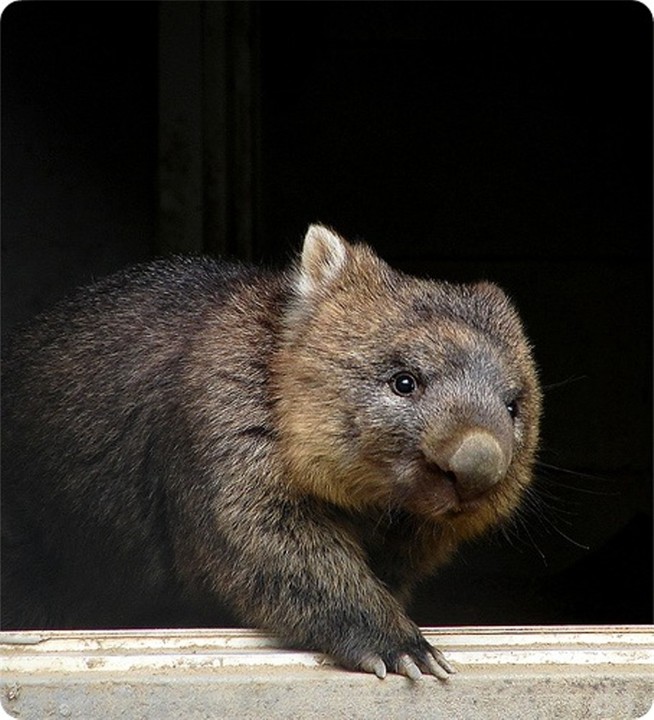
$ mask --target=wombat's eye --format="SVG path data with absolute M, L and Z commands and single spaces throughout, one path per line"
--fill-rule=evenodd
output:
M 510 416 L 513 420 L 517 417 L 518 413 L 518 404 L 517 399 L 506 404 L 506 408 Z
M 404 397 L 412 395 L 417 388 L 417 382 L 415 378 L 411 373 L 405 372 L 401 372 L 394 375 L 390 382 L 390 385 L 394 393 Z

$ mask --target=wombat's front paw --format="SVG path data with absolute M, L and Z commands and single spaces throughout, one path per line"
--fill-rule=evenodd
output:
M 412 680 L 419 680 L 423 673 L 430 674 L 442 680 L 446 680 L 456 671 L 440 651 L 432 647 L 421 635 L 418 640 L 413 641 L 403 646 L 374 653 L 368 653 L 363 655 L 357 664 L 357 669 L 373 673 L 382 680 L 388 671 L 404 675 Z

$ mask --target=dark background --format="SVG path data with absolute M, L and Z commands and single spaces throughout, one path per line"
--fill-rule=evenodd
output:
M 224 16 L 211 16 L 221 4 L 178 3 L 196 24 L 195 34 L 162 23 L 167 3 L 15 3 L 2 15 L 2 335 L 77 285 L 129 263 L 168 251 L 169 216 L 162 212 L 162 116 L 174 114 L 162 68 L 179 67 L 206 85 L 207 53 L 191 54 L 200 37 L 213 48 L 208 18 L 231 39 L 223 59 L 229 98 L 248 94 L 249 146 L 240 151 L 241 121 L 215 126 L 203 98 L 203 130 L 189 146 L 204 158 L 211 127 L 233 167 L 248 153 L 248 190 L 248 209 L 247 252 L 239 252 L 218 232 L 199 249 L 220 249 L 261 262 L 283 264 L 298 247 L 307 223 L 321 219 L 351 239 L 365 239 L 391 264 L 411 272 L 449 280 L 490 279 L 502 284 L 516 301 L 535 346 L 546 398 L 538 489 L 541 506 L 525 508 L 511 532 L 475 542 L 421 591 L 413 615 L 421 624 L 640 623 L 652 621 L 651 449 L 652 437 L 651 17 L 643 4 L 622 2 L 511 3 L 385 2 L 271 2 L 227 4 Z M 248 50 L 247 89 L 240 83 L 243 51 Z M 236 16 L 248 19 L 245 33 L 232 32 Z M 194 103 L 196 93 L 190 85 L 179 111 Z M 232 227 L 244 222 L 233 210 Z

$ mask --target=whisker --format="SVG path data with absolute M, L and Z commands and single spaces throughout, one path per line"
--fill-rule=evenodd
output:
M 585 472 L 577 471 L 547 463 L 537 459 L 536 463 L 536 467 L 555 472 L 582 478 L 608 483 L 613 481 L 609 478 L 604 477 Z
M 522 512 L 516 513 L 508 524 L 501 526 L 501 530 L 502 534 L 513 548 L 519 550 L 519 548 L 512 540 L 512 535 L 515 540 L 533 549 L 538 555 L 546 568 L 548 566 L 547 557 L 536 541 L 529 529 L 529 527 Z M 528 540 L 528 542 L 524 540 L 523 534 Z
M 586 506 L 581 500 L 576 500 L 564 499 L 559 495 L 541 486 L 537 485 L 532 490 L 537 493 L 541 504 L 551 510 L 568 515 L 576 515 L 579 513 L 570 508 L 574 507 L 577 508 Z
M 543 390 L 548 390 L 557 388 L 569 385 L 575 382 L 583 380 L 588 380 L 588 375 L 582 375 L 578 376 L 572 376 L 564 380 L 541 386 Z
M 575 540 L 565 533 L 557 526 L 553 523 L 550 523 L 552 530 L 560 536 L 571 544 L 578 548 L 586 551 L 590 551 L 590 546 L 586 545 Z
M 571 511 L 566 511 L 544 501 L 542 492 L 533 486 L 525 493 L 524 507 L 531 511 L 531 514 L 545 531 L 549 534 L 553 532 L 574 546 L 587 551 L 591 548 L 571 537 L 560 528 L 559 524 L 564 523 L 570 527 L 574 524 L 571 519 L 561 517 L 561 513 L 565 511 L 568 516 L 573 516 L 577 514 Z
M 609 491 L 595 490 L 578 486 L 571 485 L 548 478 L 547 481 L 550 485 L 554 485 L 559 488 L 577 493 L 599 497 L 609 498 L 610 497 L 618 497 L 622 494 L 619 490 Z

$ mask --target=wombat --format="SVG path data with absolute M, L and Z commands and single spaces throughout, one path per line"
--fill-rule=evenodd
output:
M 291 647 L 324 651 L 345 667 L 385 675 L 388 670 L 416 679 L 424 672 L 445 679 L 454 668 L 426 641 L 405 610 L 415 584 L 445 562 L 462 542 L 510 517 L 530 482 L 538 438 L 540 392 L 531 351 L 517 315 L 503 291 L 491 283 L 459 285 L 414 278 L 392 269 L 365 244 L 350 244 L 325 226 L 311 225 L 297 263 L 285 271 L 276 272 L 203 258 L 159 259 L 98 281 L 44 314 L 17 335 L 4 360 L 2 441 L 3 621 L 5 628 L 145 627 L 163 617 L 169 624 L 211 621 L 227 608 L 240 623 L 270 630 Z

